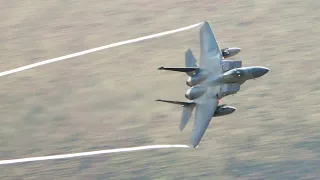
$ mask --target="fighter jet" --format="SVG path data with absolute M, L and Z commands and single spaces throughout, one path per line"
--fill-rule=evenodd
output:
M 237 93 L 240 89 L 240 85 L 248 80 L 258 78 L 266 74 L 269 70 L 268 68 L 260 66 L 242 67 L 242 61 L 222 60 L 240 52 L 240 48 L 228 49 L 230 48 L 220 49 L 215 37 L 208 22 L 206 20 L 200 29 L 200 61 L 199 66 L 190 48 L 185 53 L 185 67 L 160 67 L 159 70 L 163 70 L 185 72 L 189 77 L 186 83 L 190 88 L 186 91 L 185 96 L 189 101 L 185 102 L 162 100 L 156 100 L 158 101 L 183 105 L 183 110 L 180 125 L 180 130 L 182 131 L 190 118 L 193 110 L 195 107 L 195 119 L 193 123 L 193 128 L 191 137 L 189 141 L 193 148 L 198 146 L 212 118 L 216 116 L 230 114 L 236 110 L 232 107 L 218 106 L 219 100 L 225 96 Z

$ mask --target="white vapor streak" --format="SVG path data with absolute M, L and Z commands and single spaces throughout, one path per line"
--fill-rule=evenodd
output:
M 189 146 L 185 145 L 150 145 L 148 146 L 133 147 L 127 148 L 123 148 L 104 150 L 94 151 L 88 152 L 74 153 L 70 154 L 54 155 L 48 156 L 34 157 L 17 159 L 5 160 L 0 160 L 0 165 L 14 164 L 19 163 L 27 162 L 40 161 L 49 160 L 64 159 L 78 157 L 88 156 L 113 153 L 123 152 L 127 152 L 145 150 L 152 149 L 171 148 L 189 148 Z
M 39 66 L 55 62 L 60 61 L 79 56 L 110 48 L 127 44 L 141 41 L 158 37 L 183 31 L 194 28 L 202 24 L 203 23 L 198 23 L 193 25 L 192 25 L 173 30 L 163 32 L 133 39 L 119 42 L 99 47 L 79 52 L 59 57 L 42 61 L 40 62 L 28 65 L 18 68 L 6 71 L 0 73 L 0 76 L 3 76 L 11 74 L 29 69 Z

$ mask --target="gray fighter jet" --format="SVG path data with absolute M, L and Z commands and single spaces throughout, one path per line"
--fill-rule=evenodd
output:
M 190 100 L 186 102 L 172 101 L 159 99 L 158 101 L 182 105 L 183 108 L 180 125 L 179 129 L 182 131 L 188 122 L 192 114 L 193 109 L 195 108 L 195 118 L 190 142 L 193 148 L 197 147 L 201 140 L 212 118 L 212 117 L 221 116 L 233 113 L 236 108 L 219 104 L 219 100 L 225 96 L 237 93 L 240 89 L 240 85 L 248 80 L 258 78 L 266 74 L 270 69 L 260 66 L 242 67 L 242 61 L 223 60 L 240 52 L 240 48 L 228 48 L 220 49 L 215 37 L 210 27 L 209 23 L 206 20 L 200 29 L 200 63 L 198 65 L 192 52 L 189 48 L 185 54 L 185 67 L 160 67 L 159 70 L 167 70 L 172 71 L 185 72 L 189 77 L 186 83 L 190 88 L 185 92 L 185 97 Z

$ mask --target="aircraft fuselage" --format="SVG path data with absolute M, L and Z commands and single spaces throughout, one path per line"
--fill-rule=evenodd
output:
M 218 80 L 218 82 L 227 83 L 237 83 L 242 84 L 246 81 L 252 79 L 258 78 L 268 73 L 269 69 L 265 67 L 259 66 L 249 66 L 251 67 L 246 67 L 236 68 L 228 71 L 222 74 L 222 75 Z
M 269 70 L 268 68 L 260 66 L 252 66 L 248 67 L 244 67 L 232 69 L 224 73 L 220 76 L 216 78 L 207 77 L 209 79 L 203 78 L 201 82 L 206 80 L 207 81 L 200 85 L 195 85 L 187 90 L 184 96 L 190 100 L 194 100 L 203 95 L 207 90 L 205 87 L 207 85 L 211 86 L 222 85 L 225 90 L 216 96 L 220 99 L 228 95 L 237 93 L 240 88 L 240 85 L 244 83 L 246 81 L 252 79 L 258 78 L 266 74 Z

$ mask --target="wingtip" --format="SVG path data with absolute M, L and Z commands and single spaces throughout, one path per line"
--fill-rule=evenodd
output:
M 162 66 L 157 69 L 160 70 L 164 69 L 164 67 Z
M 200 143 L 200 140 L 196 140 L 192 138 L 191 139 L 190 137 L 189 142 L 190 147 L 194 148 L 198 148 Z
M 204 21 L 204 22 L 201 27 L 200 30 L 200 34 L 202 31 L 202 33 L 206 31 L 210 31 L 211 30 L 212 31 L 209 21 Z
M 206 20 L 203 22 L 203 26 L 206 25 L 210 25 L 210 22 Z
M 199 147 L 199 145 L 189 145 L 189 147 L 195 149 Z

